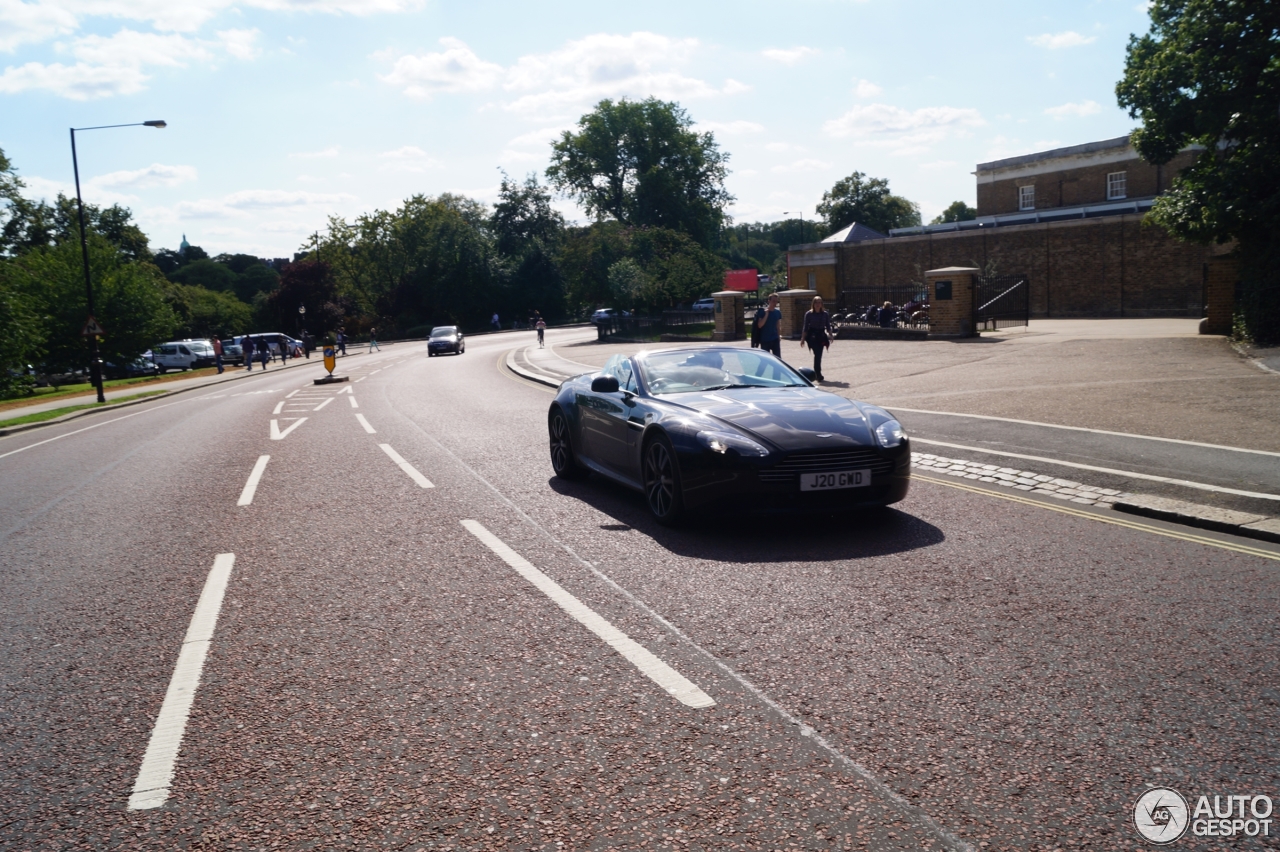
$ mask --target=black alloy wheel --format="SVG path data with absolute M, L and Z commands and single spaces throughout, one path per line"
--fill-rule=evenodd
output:
M 646 445 L 643 452 L 643 468 L 644 490 L 647 506 L 654 519 L 665 525 L 675 524 L 684 512 L 682 487 L 676 456 L 668 438 L 662 434 L 656 434 Z
M 568 480 L 583 479 L 588 473 L 578 463 L 572 447 L 570 426 L 564 412 L 558 407 L 552 411 L 548 422 L 551 459 L 553 470 L 557 477 Z

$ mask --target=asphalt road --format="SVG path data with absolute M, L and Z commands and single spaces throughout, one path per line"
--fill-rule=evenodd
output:
M 430 358 L 411 345 L 345 361 L 352 383 L 313 387 L 319 367 L 275 373 L 0 440 L 0 849 L 1110 849 L 1142 846 L 1130 823 L 1133 802 L 1150 785 L 1170 785 L 1188 796 L 1263 793 L 1280 800 L 1277 547 L 919 477 L 908 500 L 885 513 L 787 524 L 727 521 L 669 530 L 651 524 L 638 497 L 598 479 L 564 485 L 550 478 L 544 425 L 550 393 L 500 369 L 508 339 L 471 338 L 465 356 Z M 1272 848 L 1270 839 L 1180 840 L 1180 848 Z

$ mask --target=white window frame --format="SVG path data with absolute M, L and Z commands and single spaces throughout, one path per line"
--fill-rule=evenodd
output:
M 1018 186 L 1019 200 L 1019 211 L 1035 210 L 1035 186 L 1034 185 L 1022 186 Z
M 1107 174 L 1107 200 L 1119 200 L 1127 198 L 1127 171 L 1121 171 Z
M 816 289 L 816 273 L 811 271 L 807 273 L 807 283 L 809 289 Z

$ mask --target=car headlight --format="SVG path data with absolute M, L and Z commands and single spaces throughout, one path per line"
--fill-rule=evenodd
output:
M 876 426 L 875 433 L 877 440 L 882 447 L 889 448 L 899 446 L 906 438 L 906 434 L 900 423 L 892 418 Z
M 768 449 L 744 436 L 730 432 L 716 431 L 700 431 L 697 436 L 699 443 L 705 448 L 715 453 L 723 455 L 734 454 L 745 457 L 764 457 L 768 455 Z

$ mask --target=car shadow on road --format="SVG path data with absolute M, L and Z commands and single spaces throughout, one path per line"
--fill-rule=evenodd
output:
M 600 524 L 602 535 L 619 536 L 618 543 L 624 545 L 623 535 L 641 534 L 678 556 L 700 559 L 753 562 L 839 561 L 897 554 L 934 546 L 946 540 L 941 529 L 894 507 L 823 514 L 783 514 L 719 515 L 697 512 L 675 527 L 660 526 L 649 514 L 641 495 L 595 474 L 584 482 L 566 482 L 553 476 L 548 484 L 558 494 L 581 502 L 609 516 L 615 522 Z

